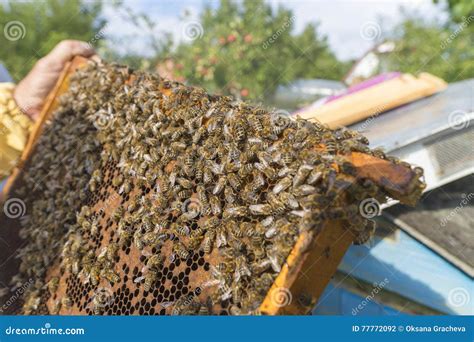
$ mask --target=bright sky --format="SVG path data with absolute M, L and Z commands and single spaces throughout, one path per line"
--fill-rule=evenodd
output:
M 320 31 L 327 36 L 331 47 L 340 59 L 346 60 L 359 57 L 373 45 L 373 40 L 369 39 L 371 34 L 378 34 L 400 22 L 403 17 L 401 9 L 409 13 L 419 13 L 427 20 L 434 21 L 442 21 L 446 19 L 446 14 L 443 9 L 444 5 L 436 5 L 430 0 L 325 0 L 266 0 L 275 7 L 281 5 L 292 10 L 295 16 L 295 28 L 296 32 L 300 31 L 308 22 L 320 21 Z M 183 36 L 183 28 L 186 23 L 182 19 L 184 12 L 188 11 L 192 13 L 191 19 L 196 19 L 206 3 L 214 7 L 218 4 L 218 0 L 186 0 L 182 1 L 170 0 L 153 1 L 149 0 L 125 0 L 125 4 L 138 12 L 144 12 L 158 23 L 155 31 L 157 35 L 164 31 L 172 32 L 173 36 L 179 41 Z M 118 41 L 114 46 L 120 51 L 139 51 L 146 55 L 146 34 L 138 30 L 115 15 L 112 7 L 106 7 L 106 16 L 110 23 L 106 31 L 107 35 L 119 41 L 122 36 L 134 37 L 124 46 Z

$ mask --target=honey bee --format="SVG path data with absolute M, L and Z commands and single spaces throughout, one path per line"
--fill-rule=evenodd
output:
M 61 299 L 61 306 L 67 309 L 70 309 L 72 307 L 73 303 L 70 297 L 68 296 L 63 296 Z
M 117 207 L 113 214 L 113 220 L 118 223 L 123 216 L 125 212 L 124 207 L 122 206 L 118 206 L 120 207 Z
M 306 184 L 305 184 L 293 189 L 293 194 L 298 197 L 309 195 L 317 192 L 317 189 L 313 186 Z
M 251 276 L 251 273 L 246 260 L 245 256 L 241 256 L 237 257 L 235 261 L 236 263 L 236 267 L 234 275 L 234 279 L 237 283 L 239 282 L 241 278 Z
M 222 211 L 221 203 L 220 199 L 216 196 L 211 196 L 209 201 L 210 207 L 211 210 L 213 215 L 219 215 Z
M 253 173 L 253 181 L 252 183 L 253 191 L 261 189 L 265 184 L 265 180 L 262 174 L 259 172 L 255 170 Z
M 212 230 L 210 230 L 205 233 L 203 243 L 203 250 L 206 254 L 210 254 L 212 251 L 213 246 L 215 238 L 216 233 Z
M 134 245 L 138 250 L 142 250 L 144 247 L 144 243 L 142 239 L 142 235 L 138 229 L 134 234 L 133 237 Z
M 314 168 L 310 165 L 304 164 L 299 167 L 297 172 L 293 179 L 293 187 L 295 187 L 299 186 L 303 184 L 310 173 L 313 169 Z
M 184 178 L 178 178 L 176 179 L 179 185 L 186 189 L 191 189 L 193 187 L 193 183 L 189 180 Z
M 112 185 L 115 187 L 120 187 L 124 180 L 124 179 L 123 175 L 120 174 L 115 177 L 114 177 L 112 181 Z
M 271 214 L 272 212 L 272 207 L 268 204 L 253 204 L 255 205 L 250 205 L 249 208 L 250 212 L 255 215 L 262 215 L 267 216 Z
M 288 208 L 294 209 L 298 209 L 299 207 L 300 206 L 298 201 L 293 194 L 286 192 L 281 192 L 280 195 L 280 201 L 284 203 Z
M 189 258 L 190 253 L 182 243 L 178 242 L 173 245 L 173 252 L 177 254 L 181 259 L 185 260 Z
M 367 242 L 375 232 L 375 222 L 373 221 L 368 220 L 367 222 L 366 220 L 366 225 L 363 231 L 360 232 L 356 237 L 353 243 L 356 245 L 361 245 Z
M 229 184 L 234 190 L 238 191 L 240 188 L 242 184 L 239 178 L 235 173 L 230 173 L 227 177 Z
M 91 268 L 89 273 L 89 277 L 91 282 L 94 286 L 98 284 L 100 280 L 100 274 L 101 270 L 99 265 L 98 264 L 94 264 Z
M 117 283 L 120 281 L 120 277 L 116 272 L 111 269 L 103 269 L 101 273 L 105 279 L 107 279 L 111 284 Z
M 237 141 L 240 141 L 244 139 L 246 135 L 245 128 L 245 126 L 242 120 L 238 119 L 240 120 L 236 120 L 233 127 L 234 136 Z
M 131 192 L 132 186 L 131 182 L 127 179 L 126 179 L 120 187 L 118 192 L 120 193 L 118 194 L 127 194 Z
M 285 190 L 292 185 L 292 181 L 291 177 L 287 176 L 281 180 L 274 186 L 272 190 L 274 194 L 277 194 Z
M 224 189 L 227 182 L 227 178 L 224 176 L 220 176 L 218 180 L 212 191 L 213 195 L 219 195 Z
M 145 291 L 149 292 L 156 281 L 157 279 L 157 271 L 153 269 L 148 269 L 144 277 L 144 291 Z
M 248 211 L 247 207 L 243 206 L 236 206 L 234 207 L 230 207 L 226 209 L 224 213 L 225 217 L 241 217 L 245 216 L 248 212 Z
M 282 214 L 286 209 L 285 203 L 281 201 L 279 197 L 272 192 L 268 192 L 267 195 L 267 200 L 272 210 L 275 214 Z
M 51 311 L 51 314 L 56 315 L 58 315 L 61 309 L 61 301 L 59 300 L 55 300 L 53 303 Z
M 110 299 L 108 293 L 104 291 L 99 291 L 93 298 L 92 304 L 93 306 L 93 311 L 95 315 L 99 315 L 103 313 L 105 307 Z
M 173 230 L 179 235 L 183 236 L 187 236 L 190 234 L 190 230 L 188 226 L 176 224 L 173 224 Z
M 319 167 L 315 168 L 310 172 L 310 173 L 307 179 L 307 184 L 312 185 L 316 184 L 321 178 L 323 173 L 322 172 Z
M 231 204 L 235 203 L 236 199 L 237 199 L 235 194 L 231 187 L 225 187 L 224 192 L 224 196 L 227 203 Z
M 211 218 L 207 219 L 204 225 L 204 229 L 209 230 L 207 229 L 212 229 L 216 227 L 220 224 L 220 219 L 216 217 L 209 217 Z
M 55 293 L 58 287 L 59 283 L 59 278 L 57 277 L 52 277 L 49 281 L 47 285 L 50 293 L 53 294 Z

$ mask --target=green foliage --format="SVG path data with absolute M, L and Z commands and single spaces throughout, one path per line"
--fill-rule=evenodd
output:
M 66 39 L 76 39 L 86 41 L 92 41 L 95 36 L 105 24 L 99 17 L 102 5 L 99 1 L 63 0 L 46 0 L 35 2 L 23 2 L 9 1 L 0 5 L 0 53 L 0 59 L 11 73 L 15 80 L 20 80 L 31 68 L 37 60 L 45 55 L 60 41 Z M 4 32 L 5 26 L 15 21 L 22 23 L 16 25 L 16 31 L 9 31 L 13 34 L 20 34 L 16 36 L 9 36 Z
M 453 82 L 468 78 L 474 77 L 474 65 L 472 62 L 474 55 L 473 41 L 474 33 L 473 24 L 466 23 L 452 24 L 445 28 L 432 24 L 424 23 L 422 19 L 418 18 L 407 18 L 396 30 L 394 36 L 394 40 L 396 44 L 396 51 L 388 56 L 388 64 L 391 70 L 398 70 L 415 74 L 423 71 L 429 72 L 442 78 L 448 82 Z
M 239 97 L 255 99 L 271 95 L 279 84 L 289 82 L 297 78 L 321 78 L 340 79 L 347 67 L 338 61 L 329 49 L 325 38 L 318 36 L 315 25 L 308 25 L 301 34 L 296 35 L 292 34 L 295 18 L 291 11 L 281 7 L 274 11 L 262 0 L 247 0 L 240 2 L 222 0 L 217 9 L 206 8 L 200 17 L 201 31 L 199 27 L 193 27 L 199 32 L 193 41 L 180 43 L 176 51 L 175 60 L 179 61 L 179 73 L 187 79 L 189 83 L 203 86 L 211 91 L 234 95 Z
M 474 1 L 470 0 L 447 0 L 448 7 L 452 20 L 459 23 L 464 21 L 471 16 L 474 16 Z M 434 1 L 437 3 L 439 0 Z

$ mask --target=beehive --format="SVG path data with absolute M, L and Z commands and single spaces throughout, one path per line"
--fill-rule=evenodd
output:
M 346 130 L 331 131 L 320 125 L 297 121 L 223 97 L 209 96 L 202 91 L 114 65 L 90 65 L 57 86 L 67 95 L 61 99 L 55 96 L 53 105 L 45 110 L 44 118 L 32 140 L 32 146 L 9 189 L 9 199 L 23 199 L 26 215 L 20 219 L 3 216 L 2 225 L 11 249 L 2 255 L 6 269 L 1 280 L 13 292 L 27 282 L 26 294 L 7 307 L 7 312 L 41 314 L 250 314 L 305 313 L 309 311 L 326 285 L 349 244 L 354 240 L 366 239 L 374 225 L 359 214 L 359 203 L 367 199 L 382 202 L 387 194 L 409 203 L 415 201 L 423 188 L 420 170 L 388 159 L 380 152 L 370 152 L 361 136 Z M 19 258 L 14 260 L 9 254 L 14 250 Z M 8 293 L 2 297 L 4 302 L 10 298 Z

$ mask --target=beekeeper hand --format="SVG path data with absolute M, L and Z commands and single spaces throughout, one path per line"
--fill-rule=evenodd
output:
M 57 44 L 49 54 L 37 61 L 33 68 L 24 79 L 19 82 L 14 91 L 13 96 L 19 108 L 33 120 L 37 120 L 43 104 L 47 96 L 54 86 L 62 71 L 66 63 L 76 56 L 90 57 L 95 53 L 92 47 L 85 42 L 73 40 L 64 40 Z

